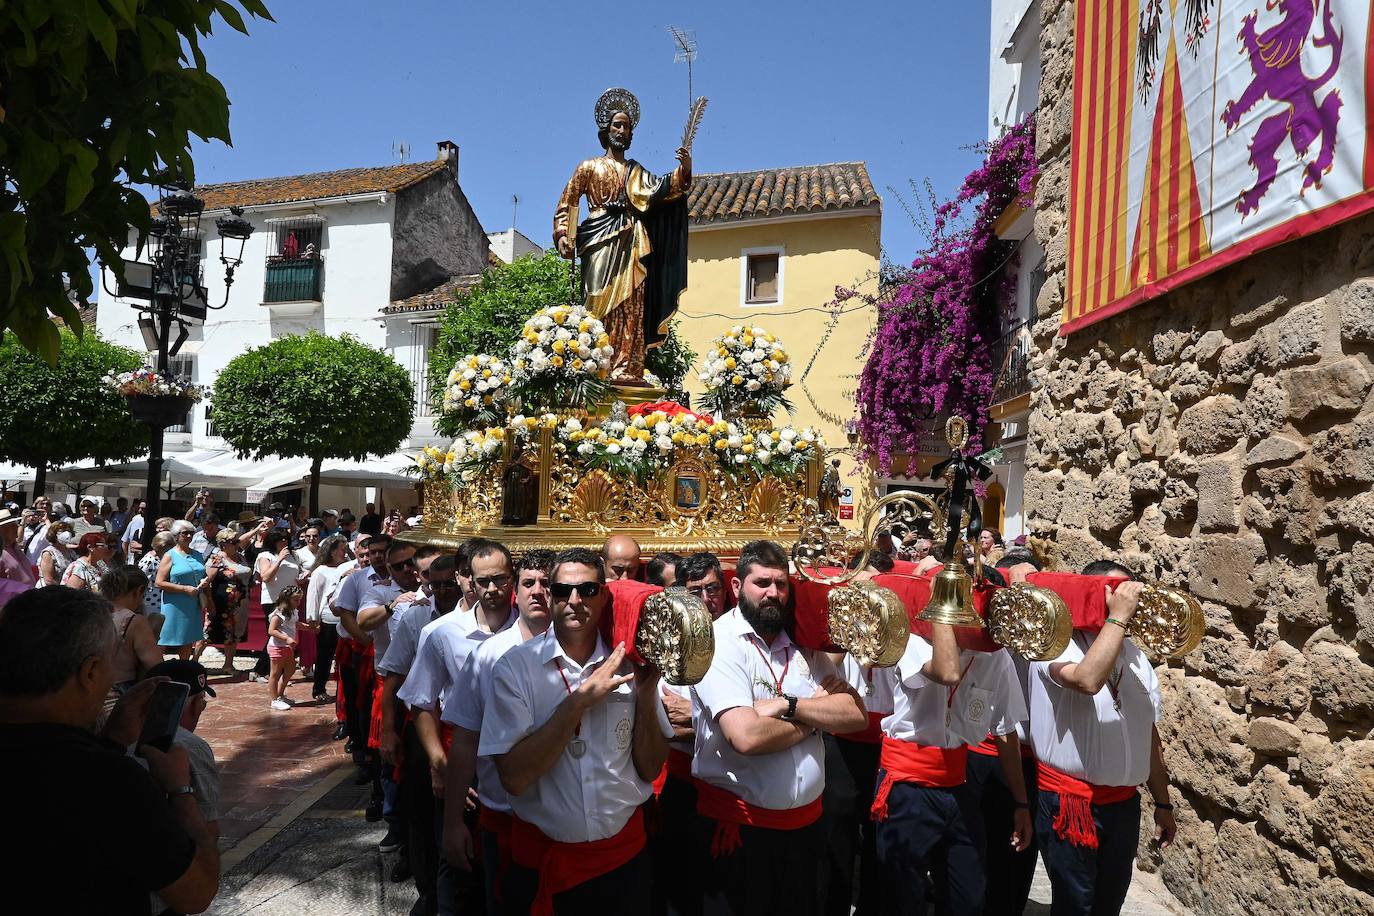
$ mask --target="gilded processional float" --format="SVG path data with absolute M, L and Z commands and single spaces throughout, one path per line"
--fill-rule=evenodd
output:
M 402 537 L 452 548 L 477 535 L 500 541 L 516 554 L 538 548 L 599 547 L 610 533 L 632 535 L 645 553 L 709 551 L 730 558 L 748 541 L 764 538 L 792 543 L 797 587 L 795 641 L 808 648 L 851 652 L 862 665 L 891 666 L 901 657 L 909 631 L 928 634 L 933 623 L 955 626 L 966 649 L 1011 648 L 1031 660 L 1053 658 L 1063 651 L 1074 629 L 1100 629 L 1105 619 L 1104 578 L 1040 572 L 1010 587 L 995 587 L 963 561 L 981 526 L 973 483 L 990 472 L 978 458 L 963 454 L 968 431 L 957 417 L 945 427 L 951 455 L 931 472 L 946 488 L 939 500 L 914 491 L 891 494 L 873 504 L 858 531 L 843 529 L 832 516 L 834 482 L 822 477 L 827 445 L 815 430 L 778 423 L 791 373 L 790 355 L 776 334 L 753 324 L 736 325 L 712 341 L 699 370 L 705 392 L 693 409 L 670 399 L 645 373 L 645 350 L 661 343 L 687 280 L 687 195 L 691 180 L 691 146 L 706 100 L 694 104 L 672 172 L 658 177 L 626 155 L 639 119 L 639 102 L 625 89 L 610 89 L 596 103 L 595 118 L 603 154 L 578 164 L 554 211 L 554 240 L 561 255 L 580 264 L 580 301 L 551 303 L 526 321 L 508 354 L 469 354 L 458 361 L 448 379 L 441 411 L 464 429 L 447 449 L 427 448 L 417 461 L 424 494 L 422 527 Z M 657 664 L 671 683 L 694 683 L 704 675 L 712 654 L 710 618 L 701 602 L 683 591 L 614 582 L 614 630 L 642 659 Z M 1151 584 L 1131 634 L 1157 658 L 1180 657 L 1199 645 L 1203 627 L 1202 609 L 1190 595 Z M 879 537 L 899 527 L 928 533 L 943 542 L 944 567 L 924 577 L 904 568 L 873 576 L 867 561 Z

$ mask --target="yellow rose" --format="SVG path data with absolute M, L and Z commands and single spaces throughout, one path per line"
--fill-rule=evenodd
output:
M 695 437 L 695 445 L 702 447 L 707 447 L 710 443 L 710 436 L 704 433 Z
M 728 356 L 728 350 L 723 346 L 717 347 L 717 356 L 724 357 Z
M 754 439 L 753 434 L 747 433 L 743 435 L 742 440 L 745 443 L 752 443 Z
M 674 432 L 671 436 L 672 441 L 676 444 L 682 444 L 684 438 L 684 434 L 680 431 Z
M 587 319 L 583 319 L 579 322 L 578 329 L 579 333 L 585 333 L 589 332 L 591 326 L 589 321 Z
M 780 441 L 780 435 L 778 431 L 773 431 L 769 434 L 772 441 L 776 442 Z
M 788 358 L 787 354 L 784 352 L 780 352 L 771 357 L 780 364 L 783 364 L 787 362 Z
M 602 333 L 597 339 L 596 343 L 598 347 L 604 347 L 609 345 L 610 341 L 609 335 Z
M 771 344 L 777 341 L 774 335 L 770 333 L 766 334 L 764 339 Z
M 799 450 L 804 450 L 808 447 L 808 443 L 804 440 L 798 440 L 794 441 L 793 445 L 794 449 Z
M 714 444 L 714 448 L 718 451 L 723 451 L 728 445 L 727 439 L 717 439 Z
M 555 340 L 552 345 L 552 350 L 559 355 L 566 351 L 567 346 L 566 341 L 560 340 Z
M 560 368 L 563 366 L 564 362 L 563 358 L 557 354 L 550 357 L 550 365 L 555 368 Z
M 734 385 L 740 385 L 743 383 L 743 379 L 740 375 L 736 375 L 732 377 L 731 383 Z
M 550 314 L 550 318 L 557 324 L 562 325 L 568 315 L 562 308 L 553 310 Z
M 742 447 L 743 454 L 752 454 L 754 451 L 754 446 L 747 444 Z
M 477 358 L 474 356 L 469 358 L 468 364 L 469 368 L 477 369 L 478 363 Z
M 467 380 L 463 380 L 458 385 L 459 389 L 463 391 L 468 391 L 471 387 L 471 383 Z

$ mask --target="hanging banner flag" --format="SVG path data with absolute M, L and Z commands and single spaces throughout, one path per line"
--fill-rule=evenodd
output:
M 1374 209 L 1374 152 L 1365 105 L 1374 76 L 1368 66 L 1372 0 L 1113 0 L 1077 3 L 1068 263 L 1063 331 L 1067 334 L 1261 251 Z

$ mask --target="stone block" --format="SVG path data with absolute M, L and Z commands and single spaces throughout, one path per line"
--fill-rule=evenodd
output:
M 1261 340 L 1254 338 L 1250 338 L 1236 343 L 1224 348 L 1219 357 L 1218 366 L 1221 382 L 1230 385 L 1248 385 L 1258 370 L 1262 353 Z
M 1312 469 L 1315 480 L 1322 486 L 1333 487 L 1345 484 L 1363 484 L 1374 483 L 1374 420 L 1364 420 L 1331 428 L 1314 435 L 1312 442 Z
M 1193 455 L 1210 455 L 1227 451 L 1246 434 L 1246 420 L 1240 403 L 1231 395 L 1214 395 L 1203 400 L 1183 411 L 1179 418 L 1178 433 L 1181 446 Z
M 1244 807 L 1250 780 L 1252 755 L 1246 746 L 1245 718 L 1230 710 L 1223 687 L 1201 678 L 1184 676 L 1180 670 L 1172 669 L 1163 674 L 1161 689 L 1164 700 L 1163 716 L 1159 727 L 1172 782 L 1214 804 L 1239 813 Z
M 1166 520 L 1176 525 L 1190 525 L 1196 516 L 1198 493 L 1183 477 L 1170 477 L 1165 481 L 1163 498 L 1160 503 L 1160 508 Z
M 1350 357 L 1335 362 L 1285 371 L 1283 381 L 1288 393 L 1290 419 L 1300 422 L 1320 413 L 1347 414 L 1357 412 L 1363 407 L 1371 385 L 1371 378 L 1360 359 Z
M 1222 331 L 1214 329 L 1206 331 L 1194 346 L 1194 357 L 1201 363 L 1211 363 L 1229 342 Z
M 1272 613 L 1285 624 L 1313 629 L 1329 625 L 1331 617 L 1325 594 L 1319 587 L 1316 565 L 1296 567 L 1283 563 L 1275 563 L 1271 570 L 1269 591 L 1264 602 L 1265 613 Z
M 1318 789 L 1324 784 L 1331 767 L 1340 756 L 1340 752 L 1330 741 L 1326 735 L 1305 733 L 1301 745 L 1297 760 L 1298 764 L 1297 777 L 1309 788 Z
M 1343 501 L 1327 503 L 1324 511 L 1329 516 L 1334 514 L 1335 526 L 1357 532 L 1368 538 L 1374 538 L 1374 492 L 1367 491 Z
M 1340 310 L 1342 338 L 1354 343 L 1365 343 L 1374 342 L 1374 278 L 1360 277 L 1332 295 Z
M 1318 302 L 1296 307 L 1271 324 L 1267 330 L 1266 352 L 1268 368 L 1278 368 L 1319 359 L 1324 331 L 1322 303 Z
M 1238 459 L 1219 459 L 1200 463 L 1196 488 L 1198 501 L 1197 510 L 1197 519 L 1199 527 L 1203 532 L 1236 531 L 1239 526 L 1242 495 L 1241 483 L 1244 472 Z
M 1244 609 L 1254 607 L 1258 601 L 1260 591 L 1268 584 L 1267 550 L 1263 538 L 1253 534 L 1235 535 L 1217 535 L 1198 537 L 1193 540 L 1191 563 L 1190 589 L 1196 597 Z
M 1026 472 L 1023 483 L 1023 498 L 1026 512 L 1035 518 L 1038 524 L 1051 524 L 1058 520 L 1062 499 L 1059 489 L 1064 474 L 1058 470 L 1046 471 L 1036 468 L 1029 468 Z
M 1271 377 L 1262 377 L 1255 380 L 1246 394 L 1243 407 L 1250 439 L 1264 438 L 1271 435 L 1285 426 L 1289 411 L 1289 396 L 1278 379 Z
M 1101 427 L 1101 417 L 1070 411 L 1060 415 L 1059 422 L 1058 449 L 1062 463 L 1089 471 L 1101 468 L 1107 459 Z
M 1301 852 L 1312 848 L 1312 828 L 1308 814 L 1312 806 L 1310 798 L 1301 788 L 1292 784 L 1288 775 L 1276 766 L 1265 766 L 1257 773 L 1252 786 L 1253 813 L 1268 829 L 1268 833 L 1285 845 Z
M 1245 468 L 1251 468 L 1270 465 L 1283 465 L 1292 463 L 1306 453 L 1308 447 L 1297 439 L 1281 435 L 1269 435 L 1264 438 L 1245 455 Z
M 1374 809 L 1374 741 L 1365 740 L 1352 743 L 1328 772 L 1326 784 L 1318 798 L 1313 815 L 1313 822 L 1320 836 L 1331 850 L 1336 860 L 1365 879 L 1374 879 L 1374 818 L 1369 815 Z
M 1131 493 L 1132 497 L 1144 500 L 1159 496 L 1162 492 L 1167 475 L 1157 462 L 1149 461 L 1134 465 L 1127 473 Z
M 1297 648 L 1286 642 L 1280 641 L 1265 649 L 1254 652 L 1248 661 L 1245 674 L 1250 700 L 1254 705 L 1295 714 L 1307 708 L 1312 696 L 1311 675 L 1307 660 Z
M 1306 656 L 1311 670 L 1313 700 L 1332 717 L 1348 721 L 1364 720 L 1374 712 L 1374 668 L 1364 661 L 1354 648 L 1337 642 L 1321 642 L 1311 647 Z
M 1074 468 L 1064 475 L 1060 492 L 1061 500 L 1058 520 L 1061 527 L 1087 529 L 1093 510 L 1093 479 L 1084 471 Z
M 1288 297 L 1282 294 L 1275 296 L 1267 294 L 1263 284 L 1257 284 L 1252 280 L 1247 280 L 1245 289 L 1241 291 L 1231 315 L 1230 323 L 1233 328 L 1243 328 L 1251 326 L 1268 319 L 1289 303 Z
M 1257 753 L 1273 757 L 1285 757 L 1295 756 L 1300 749 L 1303 733 L 1296 725 L 1279 719 L 1264 717 L 1251 720 L 1246 744 Z
M 1108 471 L 1099 478 L 1093 490 L 1093 504 L 1089 519 L 1089 527 L 1096 536 L 1107 539 L 1115 538 L 1135 517 L 1130 482 L 1124 475 Z

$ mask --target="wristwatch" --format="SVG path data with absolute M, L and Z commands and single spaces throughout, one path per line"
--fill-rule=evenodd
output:
M 394 613 L 394 600 L 386 603 L 383 607 L 385 612 L 388 616 L 392 616 Z
M 781 694 L 782 698 L 787 700 L 788 705 L 786 712 L 782 714 L 781 719 L 789 721 L 794 718 L 796 713 L 798 700 L 796 696 L 787 694 Z
M 179 796 L 192 794 L 194 790 L 193 786 L 189 785 L 184 785 L 171 790 L 166 793 L 169 800 Z

